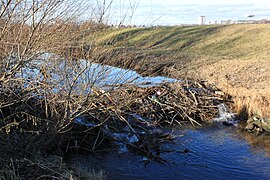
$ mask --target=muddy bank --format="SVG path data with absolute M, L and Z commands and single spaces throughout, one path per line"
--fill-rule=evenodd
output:
M 248 132 L 259 134 L 263 132 L 265 132 L 270 133 L 270 120 L 266 118 L 260 118 L 255 116 L 253 117 L 248 119 L 247 124 L 245 128 Z

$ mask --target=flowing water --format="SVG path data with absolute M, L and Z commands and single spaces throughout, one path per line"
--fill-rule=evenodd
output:
M 187 127 L 180 129 L 174 129 L 173 134 L 176 137 L 174 143 L 163 143 L 160 148 L 161 151 L 160 158 L 167 162 L 159 163 L 155 161 L 151 161 L 144 157 L 128 152 L 126 147 L 119 146 L 112 150 L 100 153 L 96 153 L 83 156 L 73 156 L 69 161 L 70 164 L 77 164 L 86 169 L 93 168 L 96 170 L 105 170 L 108 174 L 108 179 L 270 179 L 270 135 L 262 135 L 258 136 L 243 131 L 235 118 L 235 114 L 229 112 L 224 104 L 219 104 L 219 117 L 213 119 L 214 124 L 200 128 Z M 120 134 L 128 140 L 131 138 L 126 137 L 125 134 Z M 226 126 L 222 124 L 231 125 Z
M 162 144 L 160 157 L 167 161 L 163 163 L 159 163 L 155 161 L 145 162 L 146 158 L 132 153 L 125 150 L 119 153 L 119 147 L 116 147 L 112 150 L 85 155 L 74 155 L 68 160 L 68 164 L 81 166 L 83 168 L 88 169 L 103 170 L 108 173 L 108 179 L 270 179 L 270 140 L 269 136 L 263 136 L 257 137 L 238 130 L 234 114 L 228 113 L 225 106 L 222 103 L 219 107 L 220 117 L 213 120 L 218 124 L 198 129 L 191 128 L 177 129 L 174 131 L 175 139 L 174 143 L 166 143 Z M 50 81 L 47 83 L 52 85 L 52 91 L 58 93 L 71 91 L 78 94 L 91 93 L 92 86 L 103 88 L 113 87 L 119 84 L 131 83 L 140 86 L 150 86 L 157 85 L 164 82 L 174 82 L 179 80 L 162 77 L 142 77 L 134 71 L 127 70 L 119 68 L 97 64 L 82 60 L 73 65 L 68 64 L 64 61 L 54 61 L 52 54 L 45 54 L 43 57 L 32 64 L 31 68 L 28 67 L 23 69 L 19 76 L 25 77 L 34 81 Z M 51 76 L 46 79 L 44 73 L 42 74 L 44 67 L 50 72 Z M 77 123 L 89 126 L 93 124 L 87 124 L 81 119 L 75 119 Z M 225 122 L 233 126 L 228 127 L 220 124 Z M 137 141 L 136 137 L 131 137 L 127 140 Z M 48 59 L 52 59 L 51 64 Z M 26 82 L 25 87 L 29 86 Z
M 152 161 L 147 164 L 143 161 L 144 157 L 130 153 L 119 154 L 117 149 L 103 152 L 86 155 L 74 155 L 69 161 L 69 163 L 79 165 L 83 168 L 89 169 L 93 168 L 96 170 L 104 169 L 108 174 L 108 179 L 270 179 L 270 143 L 269 136 L 254 137 L 254 135 L 239 131 L 236 127 L 232 126 L 213 125 L 211 126 L 197 129 L 191 128 L 179 129 L 175 131 L 176 138 L 174 143 L 162 144 L 160 157 L 168 162 L 162 163 Z

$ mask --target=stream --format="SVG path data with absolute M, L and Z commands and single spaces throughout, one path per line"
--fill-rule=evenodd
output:
M 201 128 L 190 128 L 176 129 L 174 133 L 176 137 L 175 143 L 162 144 L 160 157 L 168 161 L 164 163 L 160 163 L 152 161 L 145 164 L 144 157 L 128 152 L 123 154 L 119 154 L 117 149 L 85 155 L 73 155 L 68 161 L 69 164 L 75 164 L 85 169 L 93 168 L 97 171 L 101 169 L 108 173 L 108 179 L 270 179 L 270 142 L 269 137 L 256 137 L 252 134 L 242 132 L 233 126 L 228 127 L 219 124 Z
M 70 165 L 77 165 L 84 169 L 99 171 L 104 170 L 108 175 L 108 179 L 270 179 L 270 140 L 269 136 L 257 136 L 245 132 L 241 132 L 234 121 L 234 116 L 226 112 L 225 107 L 221 105 L 219 108 L 222 113 L 219 118 L 215 119 L 215 123 L 208 126 L 199 128 L 189 127 L 175 129 L 173 134 L 175 138 L 173 143 L 162 143 L 160 157 L 166 161 L 162 163 L 155 161 L 151 161 L 142 156 L 126 151 L 123 153 L 119 153 L 119 147 L 116 146 L 109 150 L 87 154 L 72 154 L 66 162 Z M 116 85 L 129 83 L 140 86 L 154 86 L 164 82 L 176 82 L 180 80 L 161 77 L 142 77 L 134 71 L 93 63 L 83 60 L 74 65 L 67 64 L 63 61 L 55 62 L 52 54 L 46 54 L 44 57 L 31 64 L 31 68 L 24 68 L 18 76 L 30 78 L 33 81 L 46 81 L 52 84 L 51 89 L 54 93 L 59 93 L 72 91 L 72 93 L 83 94 L 91 93 L 93 86 L 104 89 L 108 88 L 114 88 Z M 50 72 L 52 76 L 46 79 L 42 74 L 42 67 L 45 63 L 46 70 Z M 233 126 L 225 126 L 221 124 L 225 121 Z M 75 119 L 78 123 L 82 124 L 82 119 Z M 52 59 L 51 63 L 45 60 Z M 26 82 L 25 87 L 29 86 Z

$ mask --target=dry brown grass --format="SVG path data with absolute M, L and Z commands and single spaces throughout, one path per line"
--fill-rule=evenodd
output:
M 249 115 L 260 115 L 270 117 L 269 99 L 270 65 L 269 61 L 270 49 L 270 41 L 268 40 L 270 35 L 269 24 L 243 24 L 239 25 L 217 26 L 208 26 L 202 27 L 198 26 L 182 27 L 161 27 L 145 28 L 111 29 L 101 33 L 98 41 L 99 45 L 108 42 L 105 47 L 111 49 L 130 49 L 129 56 L 121 52 L 114 56 L 111 63 L 123 67 L 123 64 L 119 63 L 119 57 L 134 59 L 129 67 L 143 74 L 163 75 L 181 79 L 195 79 L 206 80 L 210 83 L 214 84 L 225 92 L 230 93 L 233 97 L 235 101 L 235 106 L 237 111 L 243 107 L 247 106 Z
M 99 92 L 95 87 L 95 80 L 91 79 L 92 74 L 87 74 L 83 82 L 79 80 L 88 69 L 91 62 L 95 61 L 107 63 L 114 54 L 106 49 L 98 48 L 92 50 L 92 42 L 84 41 L 84 36 L 89 34 L 93 38 L 100 27 L 90 27 L 86 24 L 78 24 L 70 17 L 58 15 L 58 9 L 63 1 L 45 0 L 41 2 L 34 0 L 30 3 L 26 0 L 21 0 L 14 4 L 9 1 L 4 1 L 6 8 L 0 18 L 5 26 L 0 31 L 0 61 L 0 149 L 2 153 L 0 173 L 4 178 L 23 179 L 53 178 L 58 179 L 65 178 L 60 167 L 54 168 L 54 164 L 47 166 L 43 159 L 36 157 L 41 155 L 45 156 L 57 150 L 64 154 L 76 150 L 82 150 L 93 151 L 101 146 L 111 131 L 121 131 L 127 124 L 132 131 L 136 123 L 132 127 L 126 118 L 132 116 L 128 113 L 137 113 L 152 121 L 154 125 L 168 124 L 173 125 L 180 125 L 185 122 L 200 125 L 198 121 L 206 121 L 218 113 L 217 105 L 225 99 L 216 95 L 212 89 L 208 89 L 199 84 L 178 85 L 175 93 L 171 87 L 165 86 L 161 89 L 165 94 L 161 101 L 154 99 L 159 87 L 147 88 L 135 88 L 133 94 L 126 90 L 121 98 L 121 92 L 116 90 L 114 96 L 110 98 L 109 94 Z M 82 116 L 94 124 L 92 128 L 87 127 L 74 122 L 76 118 Z M 123 66 L 128 67 L 134 56 L 122 56 Z M 77 67 L 79 58 L 88 58 L 88 65 Z M 146 144 L 144 153 L 149 154 L 150 150 Z M 162 69 L 165 64 L 161 63 L 156 70 Z M 202 89 L 200 93 L 190 87 Z M 121 53 L 125 54 L 129 53 L 125 49 Z M 135 97 L 139 102 L 134 103 Z M 5 175 L 6 170 L 11 172 Z M 99 72 L 100 75 L 107 72 Z M 34 72 L 32 74 L 26 71 Z
M 245 60 L 247 61 L 231 60 L 223 60 L 223 61 L 201 67 L 198 72 L 201 73 L 196 75 L 201 78 L 206 79 L 220 88 L 224 91 L 232 95 L 235 103 L 235 108 L 238 113 L 243 109 L 247 108 L 247 112 L 249 116 L 255 115 L 260 116 L 270 117 L 270 89 L 269 85 L 270 79 L 270 61 Z
M 270 117 L 270 96 L 269 91 L 260 93 L 260 92 L 253 91 L 244 89 L 243 88 L 239 88 L 239 89 L 232 91 L 232 89 L 229 89 L 229 92 L 234 96 L 233 101 L 234 99 L 234 105 L 236 112 L 240 113 L 241 112 L 246 108 L 246 111 L 249 116 L 269 117 Z

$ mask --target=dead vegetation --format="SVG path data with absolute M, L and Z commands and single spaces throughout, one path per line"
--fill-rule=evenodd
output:
M 207 87 L 203 84 L 199 83 L 185 82 L 180 82 L 173 84 L 164 84 L 160 86 L 150 87 L 122 86 L 110 91 L 97 90 L 88 95 L 83 105 L 80 109 L 73 109 L 77 112 L 71 116 L 65 116 L 66 106 L 70 106 L 70 110 L 72 111 L 72 106 L 77 106 L 86 96 L 73 96 L 72 101 L 68 103 L 63 100 L 58 99 L 58 101 L 48 96 L 45 98 L 29 97 L 29 92 L 21 92 L 13 95 L 9 94 L 5 98 L 17 100 L 10 104 L 1 104 L 1 128 L 1 149 L 3 158 L 1 163 L 13 161 L 11 166 L 4 165 L 3 167 L 15 170 L 14 175 L 24 178 L 40 178 L 45 176 L 63 178 L 63 168 L 56 166 L 56 167 L 43 163 L 53 154 L 58 154 L 58 159 L 65 156 L 65 154 L 82 152 L 86 151 L 90 152 L 102 149 L 115 141 L 126 143 L 127 147 L 151 159 L 162 161 L 158 156 L 160 144 L 165 141 L 171 141 L 173 138 L 172 134 L 163 132 L 162 127 L 167 126 L 182 126 L 186 124 L 191 124 L 195 126 L 199 126 L 204 122 L 208 122 L 218 114 L 218 110 L 217 105 L 224 103 L 229 103 L 224 95 L 218 95 L 217 90 Z M 134 140 L 126 141 L 117 136 L 122 134 Z M 40 162 L 33 161 L 37 156 L 41 158 Z M 23 169 L 26 165 L 32 169 Z M 33 168 L 38 172 L 33 174 Z M 3 95 L 8 91 L 5 91 L 0 94 Z M 27 95 L 25 100 L 23 93 Z M 22 98 L 18 102 L 18 97 Z M 155 150 L 156 154 L 151 153 Z M 59 98 L 56 93 L 56 98 Z
M 28 0 L 16 1 L 8 0 L 1 1 L 0 26 L 0 59 L 0 139 L 1 161 L 0 179 L 75 179 L 84 175 L 79 170 L 64 166 L 61 159 L 70 153 L 100 150 L 116 141 L 122 142 L 129 148 L 150 158 L 158 160 L 159 143 L 173 139 L 172 134 L 163 132 L 160 128 L 166 126 L 177 126 L 187 124 L 191 124 L 195 126 L 200 126 L 202 122 L 210 120 L 217 115 L 217 105 L 221 103 L 229 103 L 227 95 L 221 95 L 217 89 L 209 87 L 202 83 L 196 83 L 187 81 L 151 87 L 138 87 L 121 85 L 113 88 L 109 87 L 102 89 L 97 84 L 97 80 L 90 79 L 96 70 L 95 68 L 84 83 L 79 81 L 92 62 L 101 62 L 106 65 L 114 54 L 106 49 L 96 48 L 94 41 L 85 41 L 84 36 L 91 36 L 95 39 L 95 32 L 107 27 L 103 24 L 91 22 L 79 23 L 73 19 L 81 6 L 72 1 L 57 1 L 51 0 L 39 1 L 33 0 L 30 4 Z M 123 57 L 123 66 L 127 67 L 134 66 L 132 59 L 139 54 L 134 54 Z M 89 64 L 82 68 L 78 68 L 80 58 L 89 59 Z M 153 62 L 154 67 L 153 72 L 157 73 L 160 69 L 164 68 L 164 64 L 157 65 Z M 92 172 L 84 172 L 88 178 L 96 178 Z M 118 139 L 124 133 L 128 135 L 128 139 Z M 103 179 L 107 174 L 101 173 L 97 178 Z M 101 75 L 107 74 L 105 70 L 99 74 Z M 151 153 L 153 149 L 157 154 Z M 144 59 L 145 55 L 138 58 Z M 99 19 L 103 19 L 104 13 Z M 52 154 L 56 154 L 55 158 Z
M 239 112 L 243 109 L 247 108 L 246 117 L 256 115 L 270 118 L 269 101 L 269 84 L 270 78 L 269 69 L 270 65 L 269 60 L 269 42 L 267 38 L 269 35 L 269 24 L 250 24 L 246 25 L 241 25 L 211 26 L 189 26 L 133 28 L 119 29 L 109 29 L 99 35 L 98 45 L 103 45 L 112 52 L 116 51 L 109 65 L 116 65 L 120 67 L 124 67 L 129 59 L 132 59 L 128 65 L 131 68 L 142 74 L 150 75 L 154 72 L 155 75 L 165 75 L 173 78 L 184 79 L 206 80 L 219 88 L 223 91 L 232 95 L 235 103 L 235 111 Z M 122 49 L 126 49 L 132 57 L 131 58 Z
M 204 77 L 211 83 L 216 85 L 225 92 L 229 93 L 233 98 L 235 110 L 238 112 L 243 112 L 243 108 L 246 111 L 244 119 L 247 119 L 248 116 L 270 117 L 270 111 L 269 107 L 270 99 L 270 91 L 268 81 L 269 83 L 269 70 L 270 64 L 268 61 L 242 60 L 240 63 L 239 60 L 223 60 L 219 63 L 216 63 L 199 68 L 200 73 L 199 76 Z
M 43 155 L 49 149 L 55 145 L 55 141 L 61 140 L 62 135 L 70 130 L 74 114 L 70 113 L 71 108 L 75 114 L 79 109 L 80 101 L 73 105 L 72 97 L 70 92 L 72 88 L 60 94 L 54 92 L 56 84 L 55 80 L 51 79 L 52 73 L 49 67 L 57 66 L 57 61 L 61 61 L 65 57 L 70 61 L 74 59 L 73 53 L 61 54 L 61 52 L 69 51 L 70 47 L 75 46 L 83 52 L 85 51 L 90 52 L 90 49 L 83 49 L 80 47 L 88 47 L 92 44 L 85 45 L 84 42 L 79 42 L 78 36 L 83 36 L 83 32 L 96 31 L 103 26 L 102 23 L 97 24 L 91 21 L 79 24 L 76 19 L 83 10 L 80 4 L 87 1 L 74 2 L 76 1 L 62 1 L 46 0 L 42 1 L 36 0 L 31 1 L 25 0 L 16 1 L 12 0 L 3 0 L 0 5 L 0 140 L 1 160 L 0 179 L 69 179 L 71 175 L 68 168 L 57 166 L 51 162 L 46 162 L 47 160 Z M 34 62 L 40 62 L 41 57 L 53 52 L 59 54 L 57 59 L 48 57 L 48 64 L 35 64 Z M 90 53 L 80 53 L 85 57 Z M 33 75 L 29 76 L 28 70 Z M 86 2 L 83 7 L 87 8 Z M 30 67 L 34 64 L 36 67 Z

